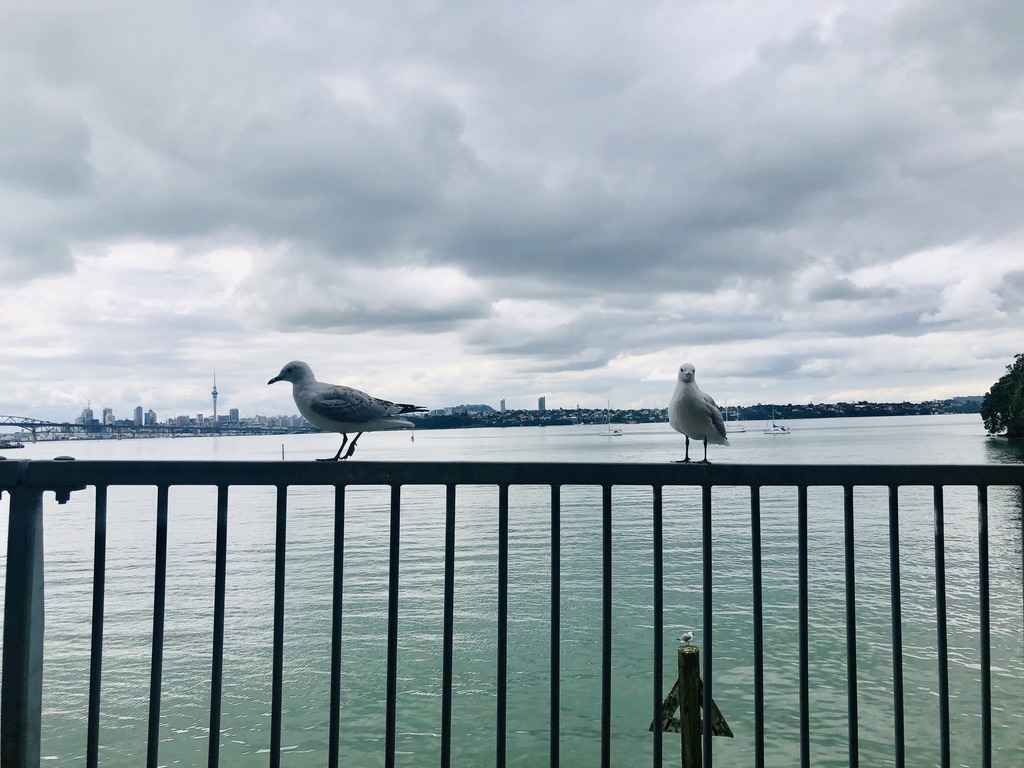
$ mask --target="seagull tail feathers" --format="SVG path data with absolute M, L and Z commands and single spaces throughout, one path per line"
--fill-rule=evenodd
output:
M 411 404 L 401 403 L 395 403 L 394 405 L 399 409 L 398 414 L 427 412 L 429 410 L 424 407 Z

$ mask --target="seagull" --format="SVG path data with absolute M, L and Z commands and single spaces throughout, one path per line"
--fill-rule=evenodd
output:
M 709 442 L 716 444 L 728 444 L 725 425 L 720 412 L 713 398 L 702 391 L 695 381 L 695 367 L 690 363 L 684 363 L 679 369 L 676 386 L 668 407 L 669 420 L 673 428 L 686 437 L 684 463 L 690 463 L 688 452 L 690 439 L 704 440 L 704 456 L 703 463 L 709 463 L 707 457 L 707 446 Z
M 364 432 L 414 428 L 413 422 L 397 417 L 407 413 L 425 412 L 427 408 L 403 403 L 396 403 L 378 398 L 356 389 L 317 381 L 309 365 L 301 361 L 293 361 L 286 364 L 277 375 L 268 381 L 268 385 L 281 381 L 292 382 L 292 395 L 298 410 L 305 419 L 322 430 L 338 432 L 344 437 L 336 456 L 318 461 L 344 461 L 353 455 L 358 440 Z M 343 456 L 350 431 L 358 433 Z
M 692 631 L 687 631 L 681 636 L 681 640 L 684 645 L 689 646 L 693 639 L 694 635 Z

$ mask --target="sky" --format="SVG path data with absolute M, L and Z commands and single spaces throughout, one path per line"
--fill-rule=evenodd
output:
M 438 407 L 469 401 L 531 408 L 545 394 L 549 406 L 664 407 L 682 361 L 695 363 L 698 382 L 721 403 L 924 399 L 985 392 L 1024 344 L 1024 9 L 1019 0 L 670 2 L 488 2 L 114 3 L 0 1 L 0 414 L 71 417 L 89 403 L 125 414 L 138 403 L 164 416 L 210 411 L 209 388 L 216 367 L 221 411 L 294 413 L 287 385 L 264 385 L 290 359 L 306 360 L 322 380 L 349 384 L 386 398 Z

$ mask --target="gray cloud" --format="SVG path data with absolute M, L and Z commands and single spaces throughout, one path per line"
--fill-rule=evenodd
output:
M 123 3 L 10 12 L 0 32 L 0 112 L 0 279 L 13 286 L 62 274 L 78 279 L 85 255 L 140 242 L 161 245 L 177 254 L 157 272 L 176 296 L 203 296 L 201 305 L 133 307 L 136 338 L 188 349 L 202 340 L 274 330 L 282 334 L 383 332 L 405 339 L 447 332 L 466 359 L 514 366 L 526 386 L 586 386 L 624 357 L 759 340 L 788 350 L 763 373 L 800 377 L 841 376 L 819 352 L 808 364 L 791 340 L 1001 331 L 1012 324 L 1017 271 L 994 294 L 1009 318 L 980 312 L 982 299 L 950 296 L 954 274 L 923 283 L 902 275 L 889 283 L 859 279 L 857 270 L 888 265 L 926 248 L 960 248 L 965 260 L 986 243 L 1019 243 L 1024 140 L 1015 117 L 1024 107 L 1024 57 L 1017 36 L 1024 11 L 1010 0 L 975 3 L 895 1 L 825 13 L 816 2 L 769 4 L 737 14 L 710 4 L 590 6 L 585 13 L 534 2 L 512 7 L 457 4 L 418 8 L 311 3 L 286 11 L 265 3 L 184 4 L 125 13 Z M 251 259 L 209 295 L 189 282 L 189 256 L 222 249 L 245 250 Z M 505 312 L 502 302 L 540 302 L 542 308 Z M 90 339 L 86 322 L 68 337 L 84 346 Z M 95 321 L 113 325 L 116 311 Z
M 1024 269 L 1005 274 L 1002 279 L 997 291 L 1000 301 L 1000 309 L 1008 313 L 1021 313 L 1024 309 Z

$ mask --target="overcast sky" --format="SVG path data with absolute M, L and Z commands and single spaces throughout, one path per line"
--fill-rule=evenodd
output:
M 1024 343 L 1024 8 L 1019 0 L 848 3 L 804 1 L 615 3 L 354 2 L 145 4 L 0 0 L 0 413 L 71 417 L 84 406 L 153 407 L 163 416 L 208 410 L 211 369 L 217 368 L 223 410 L 293 413 L 287 385 L 264 386 L 286 360 L 304 358 L 321 378 L 434 407 L 463 402 L 566 405 L 663 406 L 681 361 L 695 363 L 699 382 L 721 402 L 927 398 L 984 392 Z

